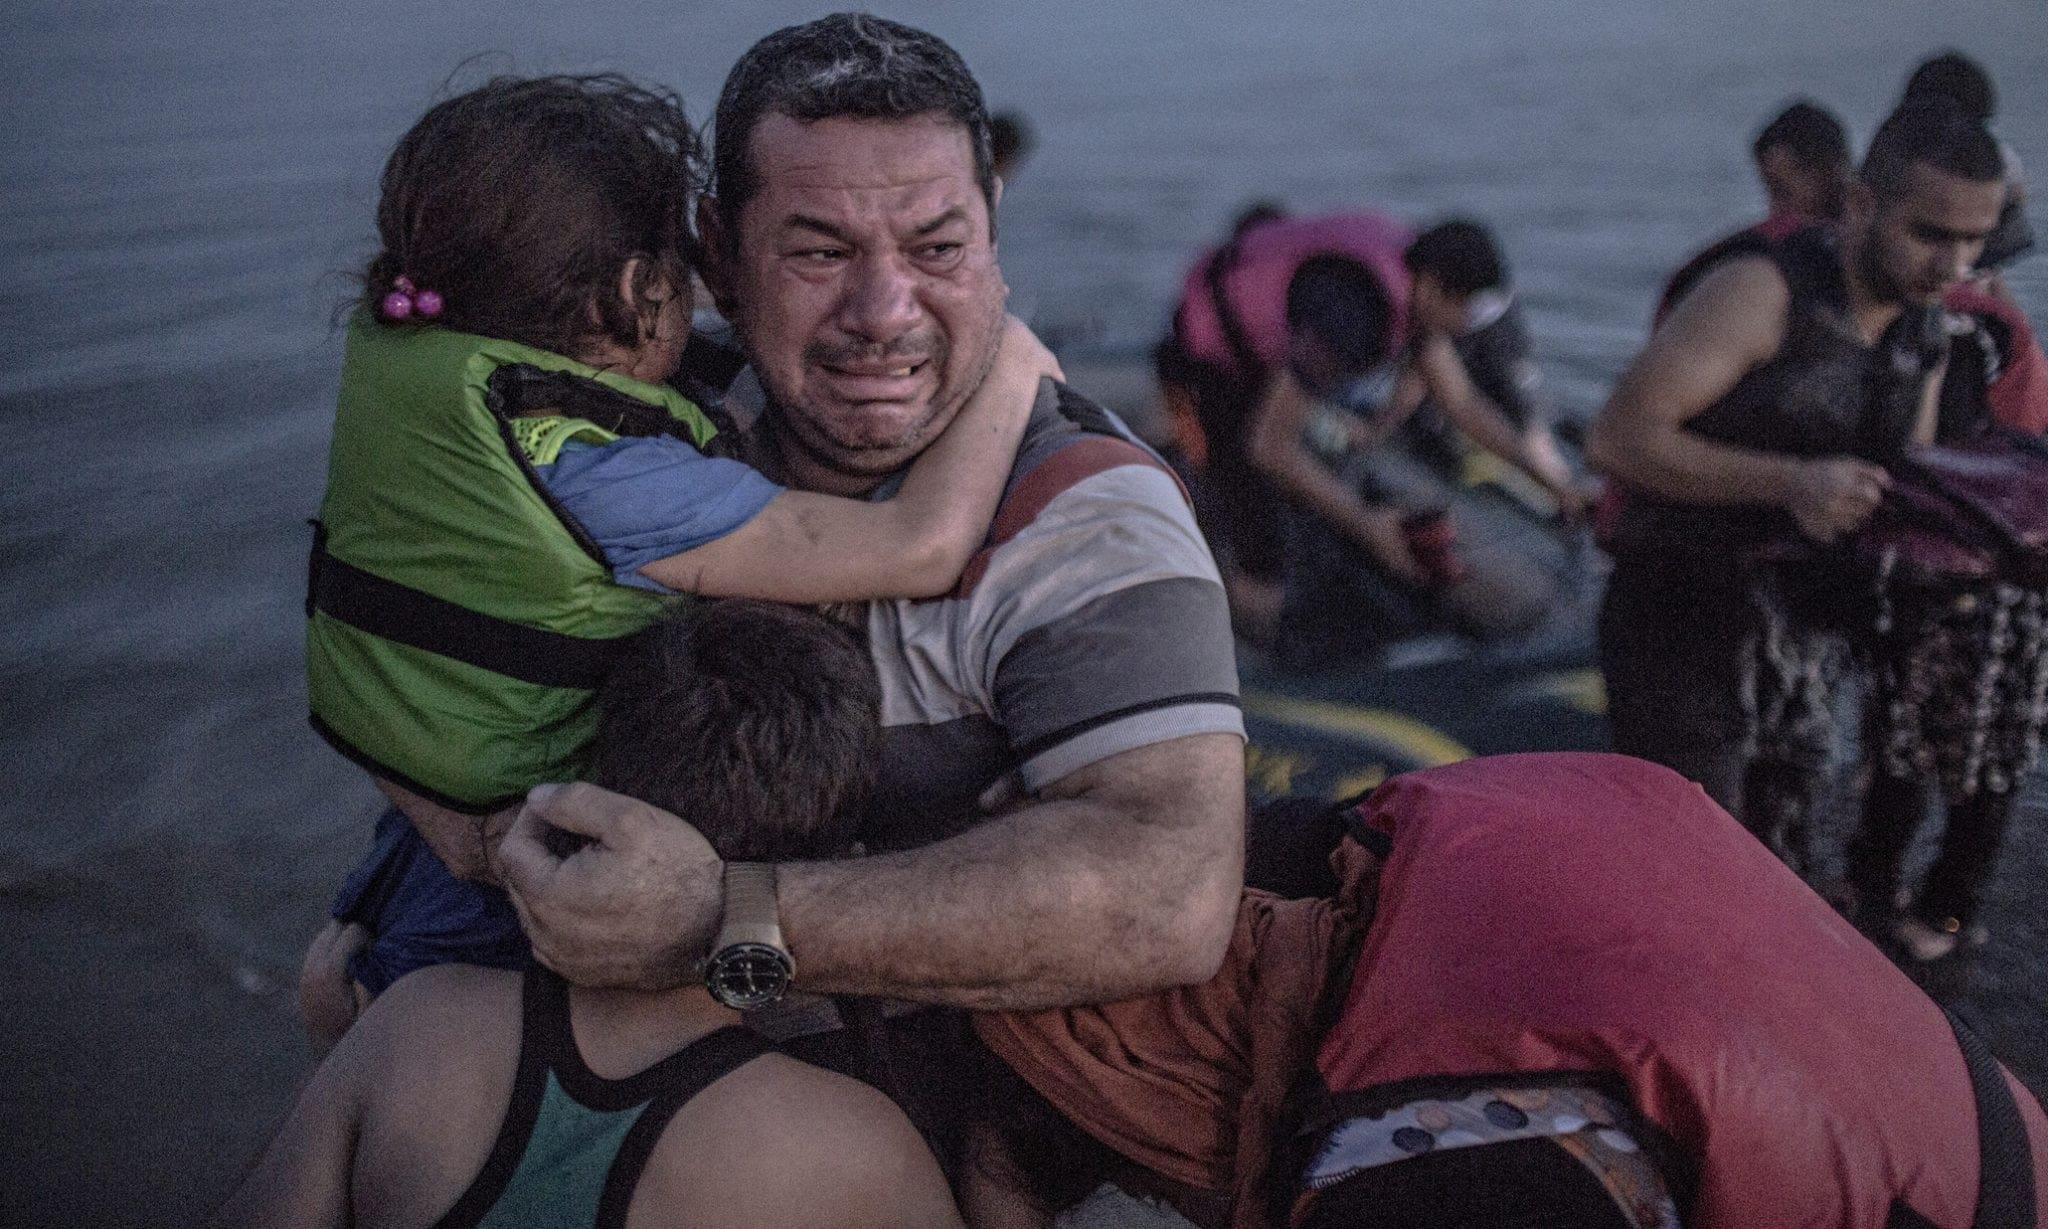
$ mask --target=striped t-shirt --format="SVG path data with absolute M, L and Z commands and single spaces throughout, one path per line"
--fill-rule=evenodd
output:
M 954 591 L 937 599 L 872 602 L 866 614 L 870 645 L 881 676 L 885 760 L 864 836 L 872 848 L 906 848 L 931 842 L 971 825 L 980 791 L 1012 770 L 1032 792 L 1112 755 L 1186 735 L 1216 732 L 1244 735 L 1226 600 L 1216 568 L 1175 476 L 1111 416 L 1061 384 L 1044 382 L 990 536 Z

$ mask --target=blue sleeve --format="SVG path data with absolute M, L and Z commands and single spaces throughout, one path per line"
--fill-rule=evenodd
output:
M 741 462 L 706 456 L 680 439 L 659 436 L 622 438 L 602 445 L 569 444 L 552 464 L 534 467 L 543 484 L 565 511 L 597 542 L 619 583 L 664 592 L 668 589 L 639 572 L 646 564 L 701 546 L 734 531 L 758 513 L 782 488 Z

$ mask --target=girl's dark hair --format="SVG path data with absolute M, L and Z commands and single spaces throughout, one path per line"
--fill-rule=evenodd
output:
M 439 325 L 571 355 L 601 338 L 629 348 L 639 343 L 654 320 L 660 299 L 647 293 L 661 280 L 676 294 L 686 290 L 695 246 L 688 217 L 704 177 L 701 144 L 677 96 L 612 75 L 499 78 L 434 106 L 401 139 L 383 170 L 377 224 L 382 247 L 365 272 L 364 302 L 373 312 L 400 275 L 443 297 Z M 615 290 L 623 267 L 636 255 L 642 262 L 630 305 Z

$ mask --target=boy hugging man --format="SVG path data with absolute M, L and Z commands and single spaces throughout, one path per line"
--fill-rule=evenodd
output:
M 535 961 L 523 973 L 457 965 L 422 968 L 379 997 L 314 1073 L 288 1118 L 213 1223 L 222 1226 L 612 1226 L 956 1226 L 960 1222 L 937 1163 L 899 1108 L 871 1087 L 775 1052 L 701 984 L 654 992 L 570 986 Z M 591 780 L 690 820 L 729 865 L 833 856 L 848 844 L 850 823 L 873 780 L 879 740 L 878 680 L 857 633 L 809 612 L 760 601 L 706 603 L 643 634 L 601 697 L 603 715 Z M 744 963 L 720 987 L 725 1001 L 744 1001 L 750 988 Z

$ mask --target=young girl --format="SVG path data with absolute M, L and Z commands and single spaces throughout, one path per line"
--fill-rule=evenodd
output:
M 650 624 L 681 592 L 813 603 L 944 593 L 984 539 L 1048 355 L 1020 325 L 1009 324 L 992 374 L 884 503 L 786 490 L 723 452 L 712 421 L 671 387 L 691 321 L 689 213 L 701 181 L 700 145 L 675 96 L 606 77 L 499 79 L 433 107 L 402 139 L 383 172 L 377 219 L 381 244 L 349 331 L 330 465 L 309 576 L 308 682 L 313 725 L 339 750 L 367 768 L 394 805 L 379 821 L 374 851 L 342 888 L 332 924 L 309 953 L 302 1000 L 317 1035 L 345 1027 L 353 1005 L 321 971 L 353 922 L 375 935 L 348 963 L 362 993 L 374 993 L 411 968 L 449 961 L 516 966 L 525 956 L 516 918 L 485 860 L 494 822 L 534 784 L 576 777 L 593 729 L 592 697 L 619 642 Z

